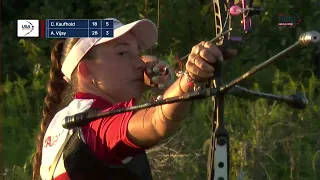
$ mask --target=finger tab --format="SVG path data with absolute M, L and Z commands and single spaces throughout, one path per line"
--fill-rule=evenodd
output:
M 154 73 L 160 73 L 160 68 L 158 67 L 154 67 L 153 70 Z

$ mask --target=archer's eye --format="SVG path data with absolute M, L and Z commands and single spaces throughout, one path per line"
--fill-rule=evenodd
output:
M 118 55 L 123 56 L 125 56 L 129 53 L 127 52 L 119 52 Z

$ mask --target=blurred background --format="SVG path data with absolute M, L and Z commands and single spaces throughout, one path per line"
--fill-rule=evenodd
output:
M 160 38 L 157 47 L 147 52 L 171 63 L 175 62 L 175 56 L 181 57 L 190 51 L 192 46 L 203 40 L 211 40 L 215 35 L 214 20 L 212 8 L 212 1 L 208 0 L 86 0 L 2 0 L 1 8 L 2 18 L 2 30 L 1 101 L 2 108 L 1 117 L 2 132 L 1 137 L 1 179 L 10 180 L 31 180 L 31 159 L 34 149 L 35 136 L 37 132 L 43 106 L 50 63 L 50 52 L 55 39 L 20 39 L 16 37 L 17 19 L 103 19 L 107 17 L 115 17 L 126 23 L 142 18 L 151 19 L 158 26 Z M 320 62 L 320 46 L 312 46 L 293 52 L 240 85 L 251 89 L 271 93 L 289 95 L 298 92 L 303 92 L 309 100 L 309 106 L 304 110 L 294 110 L 284 104 L 261 99 L 240 99 L 230 96 L 226 97 L 225 117 L 226 125 L 230 133 L 231 149 L 231 179 L 278 180 L 307 180 L 320 179 L 320 128 L 319 117 L 320 99 L 319 94 Z M 231 80 L 295 42 L 301 33 L 312 30 L 320 30 L 320 0 L 258 0 L 253 3 L 266 9 L 264 13 L 253 18 L 253 33 L 243 34 L 239 16 L 233 19 L 233 34 L 243 36 L 245 41 L 235 46 L 240 52 L 238 57 L 227 63 L 224 74 L 225 82 Z M 212 107 L 210 98 L 196 102 L 191 115 L 184 124 L 181 130 L 158 146 L 147 151 L 155 180 L 206 180 L 207 144 L 211 129 L 210 114 Z M 298 14 L 302 20 L 300 24 L 293 28 L 277 26 L 279 13 L 290 15 L 294 13 Z M 149 99 L 152 93 L 146 93 L 145 101 Z

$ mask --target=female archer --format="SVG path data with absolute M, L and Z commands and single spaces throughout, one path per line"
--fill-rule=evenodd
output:
M 70 38 L 57 43 L 51 53 L 52 66 L 50 70 L 50 79 L 48 85 L 48 93 L 45 99 L 46 106 L 43 110 L 43 117 L 41 122 L 33 164 L 33 179 L 56 180 L 84 180 L 107 179 L 118 180 L 127 179 L 152 180 L 151 171 L 146 157 L 145 150 L 156 145 L 162 140 L 178 129 L 184 118 L 188 114 L 191 102 L 182 102 L 145 109 L 134 112 L 129 112 L 98 119 L 82 127 L 70 130 L 62 128 L 62 123 L 65 117 L 93 109 L 104 111 L 133 106 L 141 97 L 147 86 L 156 85 L 161 88 L 168 87 L 163 94 L 163 98 L 178 96 L 193 91 L 192 82 L 204 82 L 213 75 L 215 60 L 222 57 L 222 53 L 215 45 L 208 42 L 201 42 L 193 47 L 186 64 L 186 73 L 170 84 L 171 77 L 157 73 L 165 68 L 163 64 L 156 61 L 154 57 L 148 56 L 141 57 L 141 51 L 151 47 L 157 42 L 158 34 L 156 27 L 151 21 L 145 19 L 136 21 L 125 25 L 116 19 L 108 18 L 114 21 L 114 38 Z

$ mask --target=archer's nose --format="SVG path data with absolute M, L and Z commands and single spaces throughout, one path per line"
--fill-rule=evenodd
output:
M 139 56 L 139 60 L 138 58 L 136 62 L 135 61 L 137 69 L 139 71 L 145 71 L 147 67 L 147 65 Z

